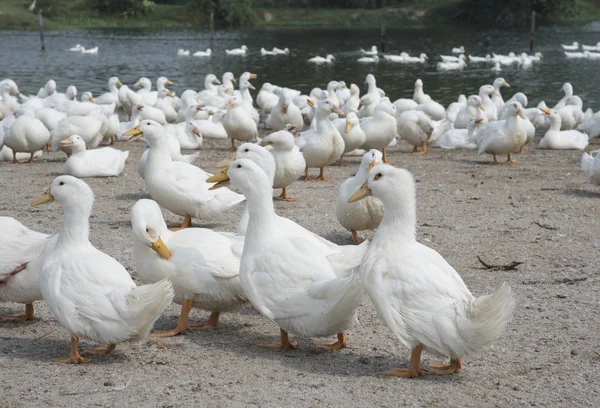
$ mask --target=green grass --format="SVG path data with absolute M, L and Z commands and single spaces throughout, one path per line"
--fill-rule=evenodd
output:
M 129 18 L 123 15 L 104 15 L 87 7 L 86 0 L 54 0 L 53 8 L 44 14 L 44 25 L 47 30 L 65 30 L 73 28 L 108 28 L 112 27 L 157 28 L 193 28 L 198 26 L 198 18 L 187 11 L 184 5 L 155 5 L 153 12 L 143 16 Z M 0 0 L 0 29 L 35 30 L 39 29 L 37 15 L 28 11 L 29 0 Z
M 453 16 L 461 9 L 463 0 L 405 0 L 383 9 L 323 9 L 301 8 L 261 8 L 256 6 L 253 10 L 254 24 L 258 27 L 275 27 L 312 28 L 343 27 L 374 28 L 383 25 L 387 27 L 421 27 L 442 24 L 465 24 L 453 20 Z M 86 0 L 53 0 L 53 8 L 43 15 L 46 30 L 65 30 L 75 28 L 103 28 L 120 27 L 143 28 L 203 28 L 201 16 L 191 13 L 184 5 L 157 5 L 149 15 L 128 18 L 123 15 L 103 15 L 89 8 Z M 0 0 L 0 29 L 38 30 L 37 16 L 26 9 L 32 0 Z M 579 23 L 600 19 L 600 3 L 595 0 L 577 0 L 577 15 L 573 17 L 554 17 L 551 22 L 566 24 Z
M 367 28 L 384 26 L 388 27 L 401 26 L 418 26 L 431 25 L 449 21 L 446 10 L 459 4 L 462 0 L 425 0 L 418 2 L 408 2 L 398 7 L 390 7 L 383 9 L 323 9 L 301 8 L 254 8 L 254 15 L 255 25 L 261 27 L 355 27 Z

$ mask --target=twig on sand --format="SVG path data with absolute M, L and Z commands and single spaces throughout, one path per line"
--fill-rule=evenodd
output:
M 551 230 L 557 230 L 558 228 L 550 226 L 545 224 L 541 224 L 540 222 L 535 221 L 534 224 L 544 229 Z
M 480 256 L 477 256 L 478 261 L 488 270 L 499 271 L 507 271 L 514 270 L 520 265 L 524 263 L 525 262 L 522 262 L 514 261 L 509 264 L 505 265 L 494 265 L 488 264 L 482 260 Z

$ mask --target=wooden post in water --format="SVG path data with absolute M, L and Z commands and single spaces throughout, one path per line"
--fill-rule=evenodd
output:
M 214 11 L 211 11 L 210 16 L 210 48 L 213 53 L 214 53 Z
M 534 11 L 532 11 L 531 21 L 530 40 L 530 52 L 533 53 L 535 36 L 535 26 L 536 12 Z
M 41 51 L 45 51 L 44 33 L 43 28 L 43 10 L 41 7 L 38 13 L 38 19 L 40 31 Z
M 381 27 L 380 36 L 380 51 L 381 53 L 385 52 L 385 45 L 386 41 L 385 32 L 385 26 L 382 25 Z

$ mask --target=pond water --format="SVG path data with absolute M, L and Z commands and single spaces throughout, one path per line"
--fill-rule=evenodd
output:
M 336 79 L 363 86 L 365 75 L 374 73 L 379 85 L 393 99 L 411 96 L 415 79 L 422 78 L 425 84 L 425 91 L 445 105 L 454 101 L 460 93 L 475 94 L 481 84 L 489 83 L 497 76 L 488 64 L 474 64 L 460 72 L 436 72 L 440 53 L 449 54 L 453 46 L 464 45 L 468 53 L 475 55 L 529 51 L 529 34 L 526 29 L 507 29 L 467 26 L 463 27 L 443 27 L 408 31 L 387 28 L 386 52 L 395 54 L 405 50 L 413 56 L 425 51 L 431 60 L 426 65 L 403 65 L 382 61 L 376 65 L 357 64 L 358 48 L 379 45 L 379 30 L 313 29 L 218 31 L 215 35 L 215 55 L 211 58 L 177 57 L 177 49 L 204 50 L 209 47 L 209 34 L 203 31 L 79 30 L 46 33 L 46 52 L 39 52 L 39 37 L 37 33 L 0 31 L 0 78 L 13 78 L 24 93 L 35 93 L 49 77 L 55 79 L 61 91 L 71 84 L 76 85 L 80 93 L 88 89 L 95 94 L 105 90 L 108 77 L 116 74 L 125 84 L 133 84 L 141 75 L 153 79 L 163 74 L 175 82 L 174 90 L 178 92 L 188 88 L 202 89 L 205 74 L 232 71 L 236 76 L 245 71 L 256 72 L 259 78 L 253 81 L 258 87 L 264 81 L 308 91 L 314 86 L 325 87 L 329 80 Z M 600 22 L 584 26 L 572 27 L 543 27 L 536 34 L 535 51 L 543 52 L 545 59 L 530 69 L 506 68 L 500 73 L 512 86 L 505 96 L 521 90 L 530 97 L 530 105 L 544 99 L 551 104 L 562 97 L 561 85 L 568 80 L 584 101 L 584 108 L 600 109 L 600 60 L 566 60 L 559 43 L 569 44 L 576 40 L 585 44 L 594 44 L 600 40 Z M 333 53 L 337 59 L 333 65 L 315 66 L 305 61 L 311 56 Z M 274 46 L 291 48 L 292 54 L 288 56 L 260 56 L 260 46 L 270 49 Z M 99 46 L 100 50 L 96 56 L 65 51 L 79 42 L 86 47 Z M 223 49 L 239 47 L 244 44 L 250 48 L 247 57 L 226 56 Z

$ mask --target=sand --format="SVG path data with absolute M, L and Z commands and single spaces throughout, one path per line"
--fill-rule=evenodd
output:
M 314 344 L 334 339 L 298 339 L 298 350 L 282 352 L 260 349 L 255 344 L 278 340 L 278 327 L 251 309 L 235 314 L 223 314 L 218 329 L 205 329 L 179 337 L 119 345 L 114 356 L 92 356 L 93 364 L 70 366 L 53 362 L 69 355 L 69 333 L 58 325 L 43 302 L 36 302 L 36 321 L 20 324 L 0 324 L 0 407 L 53 406 L 102 406 L 181 407 L 195 406 L 326 407 L 382 406 L 441 407 L 600 406 L 600 350 L 598 336 L 600 330 L 598 284 L 600 244 L 600 189 L 590 184 L 579 170 L 580 151 L 544 151 L 530 147 L 518 166 L 493 166 L 489 156 L 478 156 L 469 151 L 443 151 L 432 148 L 425 156 L 409 156 L 407 144 L 400 143 L 389 156 L 397 165 L 410 169 L 417 179 L 418 240 L 436 249 L 455 267 L 475 295 L 484 295 L 509 282 L 518 302 L 512 322 L 500 339 L 480 354 L 465 359 L 462 373 L 445 377 L 427 375 L 416 379 L 382 378 L 377 372 L 407 365 L 410 352 L 396 340 L 365 297 L 359 312 L 360 323 L 348 335 L 348 347 L 338 352 L 317 352 Z M 91 242 L 119 261 L 136 277 L 129 212 L 136 200 L 146 197 L 143 181 L 136 172 L 142 144 L 118 144 L 118 148 L 132 150 L 122 177 L 86 180 L 97 196 L 91 221 Z M 47 188 L 62 166 L 64 155 L 52 152 L 33 164 L 0 163 L 0 215 L 14 217 L 32 229 L 48 233 L 58 232 L 63 213 L 56 203 L 32 209 L 30 202 Z M 276 202 L 278 213 L 339 244 L 352 244 L 351 235 L 336 222 L 334 205 L 340 183 L 357 169 L 358 158 L 349 158 L 353 168 L 327 167 L 330 183 L 294 183 L 288 193 L 301 199 L 297 202 Z M 197 165 L 213 172 L 215 163 L 229 155 L 228 141 L 207 141 Z M 233 231 L 242 207 L 225 217 L 209 221 L 206 225 L 217 230 Z M 164 330 L 174 327 L 180 307 L 171 305 L 154 328 Z M 484 270 L 476 256 L 492 264 L 524 263 L 513 271 Z M 0 303 L 0 313 L 21 312 L 22 305 Z M 208 312 L 194 310 L 190 317 L 198 322 L 207 318 Z M 169 224 L 181 219 L 164 211 Z M 600 148 L 598 138 L 587 150 Z M 424 363 L 432 362 L 432 356 L 424 354 Z M 93 345 L 83 340 L 82 347 Z

